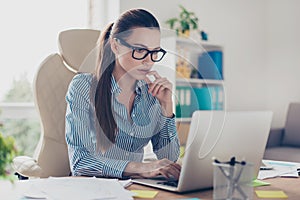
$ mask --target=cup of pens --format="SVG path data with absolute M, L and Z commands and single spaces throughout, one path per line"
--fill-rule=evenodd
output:
M 214 176 L 213 183 L 213 199 L 216 200 L 239 200 L 239 199 L 243 200 L 252 199 L 253 195 L 253 188 L 252 184 L 254 171 L 253 165 L 250 163 L 246 163 L 246 161 L 242 161 L 240 162 L 235 160 L 235 157 L 232 157 L 229 161 L 221 162 L 214 158 L 213 165 L 213 173 L 214 171 L 213 178 Z

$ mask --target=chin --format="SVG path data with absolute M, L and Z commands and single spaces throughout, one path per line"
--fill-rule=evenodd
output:
M 147 75 L 148 71 L 147 72 L 139 70 L 136 71 L 136 72 L 132 74 L 132 77 L 138 80 L 142 80 L 146 78 L 146 73 Z

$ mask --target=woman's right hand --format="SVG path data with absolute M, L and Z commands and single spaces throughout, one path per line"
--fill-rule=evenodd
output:
M 135 175 L 147 178 L 155 177 L 161 175 L 167 178 L 173 178 L 177 180 L 179 179 L 179 177 L 181 169 L 181 165 L 178 164 L 171 161 L 167 159 L 162 159 L 160 160 L 159 160 L 147 163 L 134 163 L 132 162 L 128 164 L 126 168 L 124 173 L 128 173 L 129 176 L 130 172 L 131 171 L 135 171 L 135 173 L 130 175 Z

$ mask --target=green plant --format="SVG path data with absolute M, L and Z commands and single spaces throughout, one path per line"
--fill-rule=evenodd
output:
M 13 137 L 10 136 L 4 137 L 2 133 L 0 131 L 0 176 L 4 177 L 8 175 L 8 171 L 7 170 L 8 166 L 12 161 L 12 160 L 17 153 L 17 151 L 15 147 L 15 142 L 13 138 Z
M 198 19 L 194 12 L 191 12 L 189 11 L 181 5 L 179 5 L 181 11 L 178 18 L 171 18 L 166 21 L 166 25 L 167 23 L 170 27 L 172 29 L 176 30 L 177 33 L 181 32 L 183 33 L 187 31 L 192 30 L 198 29 Z

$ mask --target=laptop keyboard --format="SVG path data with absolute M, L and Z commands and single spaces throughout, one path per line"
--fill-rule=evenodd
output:
M 177 187 L 178 185 L 178 181 L 172 180 L 170 181 L 165 181 L 156 183 L 158 184 L 165 185 L 173 187 Z

